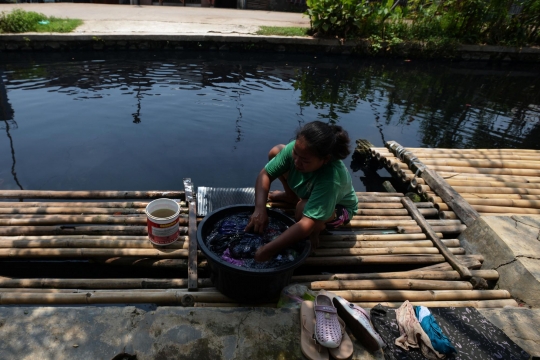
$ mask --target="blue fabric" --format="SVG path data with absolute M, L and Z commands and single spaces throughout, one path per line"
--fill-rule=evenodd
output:
M 428 336 L 431 342 L 434 349 L 440 353 L 448 355 L 449 354 L 456 353 L 457 351 L 449 340 L 443 333 L 436 321 L 434 317 L 430 311 L 430 315 L 423 317 L 420 323 L 421 326 Z M 418 319 L 422 306 L 414 306 L 415 314 Z

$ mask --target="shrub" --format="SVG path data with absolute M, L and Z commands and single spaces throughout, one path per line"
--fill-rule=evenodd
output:
M 34 12 L 27 12 L 21 9 L 16 9 L 7 14 L 2 12 L 0 16 L 0 29 L 4 32 L 10 32 L 15 33 L 36 31 L 38 27 L 38 22 L 46 19 L 47 17 L 42 14 Z
M 481 44 L 496 44 L 522 46 L 540 44 L 540 0 L 388 0 L 307 0 L 308 9 L 307 13 L 311 21 L 312 31 L 324 36 L 355 37 L 362 37 L 384 42 L 396 43 L 402 40 L 417 40 L 441 43 L 455 42 Z

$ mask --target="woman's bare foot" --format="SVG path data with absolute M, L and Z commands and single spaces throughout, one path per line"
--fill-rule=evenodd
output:
M 275 191 L 270 192 L 268 196 L 269 200 L 273 202 L 281 202 L 294 204 L 298 203 L 299 199 L 294 193 L 291 194 L 284 191 L 275 190 Z

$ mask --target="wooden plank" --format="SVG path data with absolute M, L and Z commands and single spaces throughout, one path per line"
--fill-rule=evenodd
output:
M 190 178 L 183 178 L 184 183 L 185 197 L 188 204 L 188 237 L 189 241 L 188 270 L 188 291 L 198 291 L 197 259 L 197 240 L 196 236 L 197 230 L 196 207 L 196 203 L 193 191 L 193 185 Z
M 472 276 L 468 268 L 460 264 L 453 254 L 435 233 L 431 226 L 425 219 L 418 211 L 413 202 L 409 198 L 405 197 L 401 200 L 405 208 L 409 210 L 411 216 L 415 219 L 418 224 L 426 234 L 433 242 L 435 246 L 445 258 L 447 262 L 451 264 L 453 269 L 459 273 L 463 279 L 470 279 Z

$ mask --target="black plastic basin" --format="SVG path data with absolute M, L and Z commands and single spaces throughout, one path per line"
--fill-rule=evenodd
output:
M 249 269 L 234 265 L 225 261 L 209 250 L 205 243 L 207 237 L 218 222 L 224 218 L 235 214 L 248 212 L 253 213 L 254 205 L 234 205 L 219 209 L 206 216 L 199 224 L 197 232 L 197 239 L 199 247 L 206 257 L 210 270 L 211 281 L 216 288 L 227 296 L 241 303 L 254 303 L 273 302 L 278 298 L 282 288 L 289 284 L 294 270 L 310 255 L 311 243 L 304 240 L 300 243 L 303 249 L 294 261 L 275 268 L 263 269 Z M 269 217 L 277 219 L 289 226 L 296 224 L 294 220 L 282 213 L 271 209 L 267 209 Z

